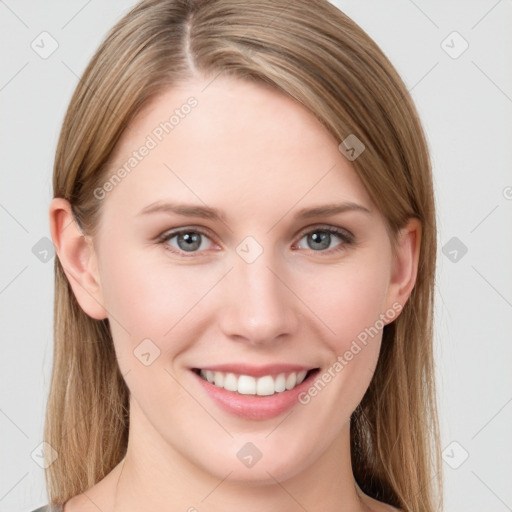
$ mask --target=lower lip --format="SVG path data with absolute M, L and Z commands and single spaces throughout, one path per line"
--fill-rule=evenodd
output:
M 310 386 L 318 370 L 314 370 L 302 383 L 290 390 L 285 391 L 266 396 L 252 395 L 246 395 L 231 391 L 218 387 L 202 378 L 192 370 L 193 374 L 211 399 L 223 410 L 235 416 L 246 419 L 253 420 L 261 420 L 273 418 L 282 414 L 298 403 L 298 395 Z

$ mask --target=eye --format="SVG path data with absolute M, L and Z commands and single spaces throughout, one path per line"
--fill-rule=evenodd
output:
M 347 231 L 331 226 L 327 227 L 317 227 L 303 234 L 297 246 L 302 249 L 307 248 L 317 252 L 328 252 L 342 250 L 348 245 L 354 243 L 354 238 L 352 234 Z M 301 246 L 303 239 L 308 247 Z M 336 244 L 336 239 L 340 240 L 342 242 Z
M 204 232 L 197 229 L 186 229 L 183 230 L 166 233 L 159 238 L 159 241 L 165 245 L 167 249 L 173 252 L 185 252 L 192 253 L 208 249 L 213 243 Z
M 347 245 L 354 243 L 354 237 L 349 231 L 331 226 L 321 226 L 303 232 L 297 246 L 298 249 L 308 249 L 317 252 L 331 253 L 345 249 Z M 207 234 L 198 228 L 187 228 L 165 233 L 158 238 L 158 241 L 163 244 L 166 249 L 179 254 L 189 253 L 190 256 L 205 250 L 211 249 L 214 243 Z

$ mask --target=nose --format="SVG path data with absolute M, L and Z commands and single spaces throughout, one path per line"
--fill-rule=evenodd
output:
M 224 285 L 225 301 L 219 309 L 219 321 L 222 332 L 229 338 L 255 345 L 264 345 L 275 342 L 295 333 L 298 326 L 298 302 L 290 288 L 284 269 L 277 270 L 275 262 L 265 252 L 255 261 L 249 264 L 240 258 L 236 261 L 233 269 L 226 278 Z

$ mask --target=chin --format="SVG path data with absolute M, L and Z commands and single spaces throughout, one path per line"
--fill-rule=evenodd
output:
M 282 482 L 292 478 L 307 468 L 313 462 L 314 456 L 313 447 L 308 446 L 307 442 L 301 442 L 297 439 L 287 441 L 277 436 L 273 440 L 265 439 L 268 434 L 267 430 L 258 441 L 258 436 L 248 436 L 256 441 L 252 442 L 238 436 L 230 442 L 232 446 L 226 446 L 225 453 L 230 455 L 223 457 L 216 453 L 211 455 L 211 460 L 215 461 L 214 465 L 204 463 L 204 454 L 199 458 L 204 470 L 220 480 L 227 479 L 231 482 L 250 486 L 269 485 L 275 485 L 276 481 Z

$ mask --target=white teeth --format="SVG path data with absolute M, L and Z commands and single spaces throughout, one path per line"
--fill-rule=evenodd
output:
M 281 392 L 285 391 L 286 387 L 286 379 L 285 374 L 279 374 L 275 380 L 275 391 L 277 392 Z
M 224 388 L 229 391 L 235 391 L 241 394 L 251 395 L 268 396 L 289 390 L 302 383 L 306 377 L 308 371 L 293 372 L 287 375 L 283 373 L 276 376 L 268 375 L 258 378 L 246 375 L 236 375 L 232 373 L 225 373 L 217 371 L 205 370 L 200 370 L 200 376 L 204 379 L 218 387 Z
M 223 387 L 224 385 L 224 374 L 218 371 L 214 373 L 214 384 L 218 387 Z
M 287 377 L 286 382 L 286 389 L 289 390 L 295 387 L 296 383 L 297 377 L 296 373 L 292 373 Z
M 275 388 L 274 379 L 270 376 L 265 376 L 258 379 L 257 382 L 256 391 L 258 395 L 263 396 L 273 395 L 275 392 Z
M 305 378 L 307 374 L 307 371 L 302 371 L 297 373 L 297 378 L 296 382 L 297 386 L 298 384 L 302 383 Z
M 232 373 L 228 373 L 225 377 L 223 386 L 225 390 L 232 391 L 237 391 L 238 389 L 238 380 L 236 376 Z
M 241 394 L 256 394 L 256 379 L 253 377 L 245 375 L 240 375 L 238 379 L 238 392 Z

